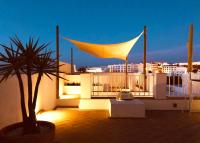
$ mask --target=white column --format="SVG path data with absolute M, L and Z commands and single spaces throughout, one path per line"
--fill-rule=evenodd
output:
M 80 75 L 81 77 L 80 81 L 81 85 L 81 91 L 80 98 L 83 99 L 90 99 L 91 97 L 92 91 L 92 87 L 93 81 L 92 83 L 93 75 L 94 74 L 90 74 L 86 73 L 87 74 L 82 74 Z
M 155 73 L 154 76 L 154 84 L 153 91 L 153 95 L 155 99 L 166 99 L 166 83 L 167 81 L 166 74 L 162 73 Z

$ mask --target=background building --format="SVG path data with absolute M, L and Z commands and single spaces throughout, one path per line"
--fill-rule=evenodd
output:
M 115 64 L 111 65 L 108 65 L 108 71 L 111 72 L 125 72 L 126 68 L 126 65 L 124 64 Z M 132 69 L 132 64 L 128 64 L 127 67 L 127 72 L 133 72 Z
M 146 63 L 146 72 L 149 73 L 163 73 L 175 75 L 180 76 L 185 73 L 187 72 L 187 63 L 178 63 L 170 64 L 166 62 L 152 62 L 150 63 Z M 110 65 L 97 67 L 88 67 L 86 71 L 89 72 L 125 72 L 125 64 L 114 64 Z M 129 65 L 128 63 L 127 71 L 130 73 L 143 73 L 143 63 L 136 64 L 130 63 Z M 200 62 L 193 62 L 193 69 L 197 71 L 197 72 L 200 71 Z
M 87 69 L 86 67 L 86 72 L 90 72 L 94 73 L 99 72 L 103 72 L 102 68 L 100 67 L 88 67 Z

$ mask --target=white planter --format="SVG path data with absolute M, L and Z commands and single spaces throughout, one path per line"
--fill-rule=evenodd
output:
M 80 86 L 64 86 L 64 94 L 80 94 Z

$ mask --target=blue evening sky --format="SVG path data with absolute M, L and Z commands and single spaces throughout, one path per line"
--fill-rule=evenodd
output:
M 73 39 L 95 43 L 116 43 L 126 41 L 138 35 L 143 30 L 143 26 L 147 25 L 148 29 L 147 62 L 156 61 L 178 62 L 187 61 L 187 52 L 186 45 L 188 38 L 189 27 L 190 23 L 194 24 L 194 61 L 200 61 L 200 0 L 0 0 L 0 43 L 7 44 L 10 36 L 18 35 L 23 41 L 27 40 L 29 36 L 33 36 L 35 38 L 39 37 L 41 42 L 50 42 L 50 48 L 55 50 L 55 30 L 57 23 L 60 28 L 60 42 L 61 60 L 69 62 L 70 60 L 70 48 L 74 47 L 74 57 L 75 63 L 79 66 L 86 66 L 105 65 L 115 63 L 121 63 L 124 61 L 113 59 L 102 59 L 93 57 L 79 50 L 74 46 L 68 42 L 63 40 L 62 37 L 69 37 Z M 129 62 L 137 63 L 142 61 L 143 45 L 143 36 L 133 48 L 129 56 Z

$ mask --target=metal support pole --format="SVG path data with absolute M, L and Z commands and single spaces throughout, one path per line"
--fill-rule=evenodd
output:
M 71 74 L 75 73 L 74 72 L 74 68 L 73 57 L 73 48 L 71 48 Z
M 188 72 L 192 72 L 192 65 L 193 51 L 193 26 L 191 23 L 190 28 L 189 38 L 188 45 L 188 65 L 187 70 Z
M 146 39 L 147 35 L 146 37 L 146 30 L 147 32 L 146 28 L 147 29 L 145 25 L 144 27 L 144 51 L 143 55 L 144 53 L 143 62 L 143 69 L 144 79 L 143 83 L 144 81 L 144 91 L 146 91 L 146 77 L 147 79 L 146 74 L 146 53 L 147 45 L 146 47 L 147 44 Z
M 188 65 L 187 70 L 189 75 L 188 88 L 189 104 L 189 112 L 191 112 L 192 102 L 192 85 L 191 74 L 193 66 L 192 64 L 193 58 L 192 60 L 193 56 L 193 26 L 191 23 L 190 28 L 189 36 L 188 47 Z
M 56 62 L 57 66 L 56 77 L 56 97 L 58 100 L 59 96 L 59 27 L 57 24 L 56 29 Z
M 126 57 L 125 66 L 125 89 L 128 89 L 128 56 Z

